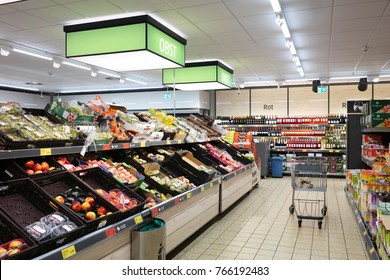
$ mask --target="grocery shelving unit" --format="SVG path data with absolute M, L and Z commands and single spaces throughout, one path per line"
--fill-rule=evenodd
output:
M 351 193 L 347 190 L 345 190 L 346 196 L 349 203 L 352 209 L 353 213 L 353 215 L 358 225 L 360 234 L 361 234 L 364 243 L 366 248 L 368 257 L 372 260 L 378 260 L 380 259 L 377 252 L 376 247 L 371 235 L 367 229 L 367 227 L 363 220 L 363 219 L 360 212 L 355 204 Z

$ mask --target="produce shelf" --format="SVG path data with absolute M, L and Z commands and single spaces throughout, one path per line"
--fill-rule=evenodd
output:
M 80 238 L 74 241 L 56 249 L 46 253 L 34 259 L 43 260 L 61 260 L 66 259 L 75 255 L 79 252 L 91 246 L 92 245 L 107 239 L 126 229 L 134 228 L 140 224 L 146 222 L 151 218 L 150 211 L 151 210 L 147 209 L 142 212 L 134 215 L 121 221 L 114 224 L 108 227 L 102 228 L 94 232 Z
M 376 128 L 362 128 L 362 132 L 365 133 L 390 133 L 390 128 L 378 127 Z
M 260 139 L 276 139 L 274 140 L 281 139 L 291 139 L 296 138 L 313 139 L 320 139 L 339 140 L 344 140 L 347 138 L 345 137 L 339 137 L 321 136 L 258 136 L 254 135 L 253 138 Z
M 346 153 L 346 150 L 344 149 L 271 149 L 271 152 L 315 152 L 332 153 Z
M 373 162 L 366 158 L 362 156 L 361 159 L 364 163 L 371 167 L 372 167 Z
M 235 171 L 231 171 L 233 172 L 227 174 L 222 177 L 224 179 L 222 180 L 227 180 L 231 179 L 231 178 L 236 176 L 245 171 L 252 168 L 253 167 L 255 163 L 253 163 L 248 165 L 247 165 Z
M 366 248 L 367 252 L 367 254 L 371 260 L 378 260 L 380 259 L 377 252 L 376 248 L 374 245 L 374 243 L 362 218 L 360 212 L 357 208 L 353 200 L 353 196 L 352 195 L 348 190 L 345 190 L 346 196 L 349 203 L 352 209 L 355 218 L 358 224 L 359 231 L 360 233 Z

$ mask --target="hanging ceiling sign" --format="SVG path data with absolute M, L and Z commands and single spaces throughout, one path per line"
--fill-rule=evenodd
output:
M 147 15 L 125 18 L 80 24 L 67 26 L 63 27 L 66 34 L 66 57 L 93 65 L 120 72 L 123 71 L 146 70 L 181 67 L 185 65 L 185 50 L 186 40 L 151 17 Z
M 233 79 L 233 70 L 218 61 L 204 61 L 200 62 L 196 62 L 186 63 L 185 68 L 171 69 L 163 69 L 163 85 L 173 87 L 182 90 L 207 90 L 228 89 L 232 87 Z

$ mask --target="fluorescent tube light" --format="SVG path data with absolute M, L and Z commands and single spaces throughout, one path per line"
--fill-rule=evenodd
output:
M 77 68 L 85 70 L 91 71 L 91 68 L 89 67 L 78 64 L 72 63 L 73 62 L 64 61 L 63 64 Z
M 378 77 L 383 78 L 381 77 L 385 78 L 390 77 L 390 75 L 381 75 Z
M 288 28 L 287 24 L 285 20 L 283 20 L 282 24 L 280 26 L 282 31 L 285 38 L 291 38 L 291 35 Z
M 26 0 L 0 0 L 0 5 L 8 4 L 13 3 L 24 1 Z
M 112 77 L 119 78 L 120 78 L 120 75 L 107 72 L 103 71 L 100 71 L 99 69 L 98 73 L 101 74 Z
M 125 84 L 125 78 L 124 77 L 120 77 L 119 82 L 123 84 L 124 82 Z
M 2 46 L 0 50 L 1 57 L 2 56 L 8 56 L 10 52 L 10 49 L 6 47 Z
M 334 80 L 343 80 L 356 79 L 360 79 L 360 77 L 355 77 L 351 76 L 349 77 L 332 77 L 329 79 Z
M 35 91 L 39 91 L 39 89 L 35 88 L 24 87 L 11 85 L 4 84 L 0 84 L 0 86 L 5 87 L 13 88 L 18 89 L 26 90 Z
M 277 13 L 281 12 L 281 8 L 280 4 L 278 0 L 270 0 L 270 2 L 275 13 Z
M 290 48 L 289 49 L 292 55 L 297 55 L 297 52 L 295 47 L 294 44 L 291 44 Z
M 50 57 L 43 55 L 35 53 L 21 49 L 15 48 L 13 48 L 13 51 L 23 54 L 39 58 L 47 60 L 54 60 L 52 59 L 54 58 Z
M 129 78 L 126 78 L 127 81 L 129 81 L 141 84 L 146 85 L 148 84 L 145 82 L 140 81 Z
M 93 92 L 103 92 L 114 91 L 112 92 L 118 91 L 131 90 L 148 89 L 159 89 L 162 87 L 151 87 L 143 88 L 137 87 L 131 88 L 111 88 L 99 89 L 101 88 L 93 89 L 88 89 L 70 90 L 64 90 L 59 93 L 76 93 Z

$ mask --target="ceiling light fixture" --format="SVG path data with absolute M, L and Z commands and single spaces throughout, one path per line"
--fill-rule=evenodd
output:
M 53 67 L 57 69 L 60 68 L 60 67 L 62 63 L 62 61 L 58 59 L 53 59 Z
M 104 75 L 116 78 L 120 78 L 120 75 L 111 73 L 105 71 L 99 70 L 98 73 Z
M 92 77 L 96 77 L 98 73 L 98 70 L 94 69 L 91 69 L 91 75 Z
M 359 77 L 350 76 L 348 77 L 331 77 L 330 80 L 347 80 L 354 79 L 358 79 Z
M 104 89 L 100 88 L 92 89 L 82 89 L 76 90 L 78 89 L 72 90 L 62 90 L 61 93 L 75 93 L 94 92 L 112 92 L 130 90 L 137 90 L 144 89 L 146 88 L 136 87 L 133 88 L 129 87 L 123 88 L 108 88 Z M 147 89 L 161 89 L 161 87 L 147 87 Z
M 270 0 L 272 7 L 275 13 L 277 13 L 281 12 L 281 7 L 278 0 Z
M 0 47 L 0 52 L 1 56 L 7 56 L 11 53 L 10 52 L 11 49 L 7 47 L 3 46 Z
M 13 51 L 19 53 L 27 55 L 34 57 L 41 58 L 41 59 L 50 60 L 50 61 L 54 59 L 51 57 L 49 57 L 45 55 L 43 55 L 33 52 L 22 49 L 17 48 L 13 48 Z
M 76 64 L 72 62 L 67 61 L 63 61 L 63 64 L 77 68 L 85 70 L 91 71 L 91 67 L 86 66 L 78 64 Z
M 11 85 L 4 84 L 0 84 L 0 87 L 4 87 L 18 89 L 33 91 L 39 91 L 39 89 L 35 88 L 26 87 Z
M 125 84 L 125 78 L 121 76 L 119 80 L 119 82 L 123 84 L 124 82 Z
M 147 83 L 145 82 L 140 81 L 136 80 L 126 77 L 125 79 L 128 81 L 137 83 L 145 85 L 147 85 Z

